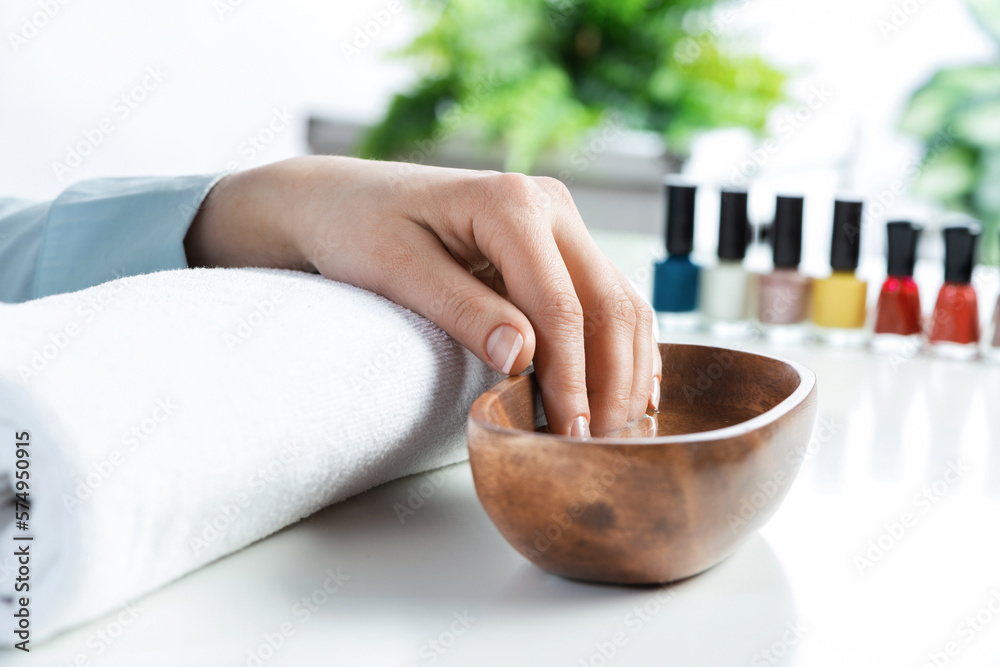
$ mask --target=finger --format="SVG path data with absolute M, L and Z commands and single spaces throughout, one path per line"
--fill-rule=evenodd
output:
M 662 368 L 662 357 L 660 353 L 660 348 L 655 336 L 651 339 L 652 347 L 653 371 L 653 378 L 652 389 L 650 397 L 650 408 L 655 411 L 659 411 L 659 404 L 661 393 L 661 383 L 663 375 Z
M 658 411 L 661 388 L 662 370 L 662 361 L 657 340 L 658 329 L 655 315 L 650 303 L 637 292 L 634 286 L 616 267 L 639 314 L 636 332 L 636 369 L 635 374 L 636 382 L 633 389 L 633 400 L 638 396 L 644 413 L 648 410 Z M 641 350 L 649 350 L 649 355 L 641 354 Z M 648 377 L 648 385 L 642 385 Z
M 584 343 L 584 312 L 569 272 L 552 235 L 549 210 L 538 202 L 541 193 L 530 178 L 516 174 L 503 174 L 496 185 L 500 190 L 495 200 L 497 204 L 480 210 L 473 221 L 473 229 L 478 246 L 501 273 L 511 301 L 525 314 L 532 325 L 536 338 L 534 363 L 550 431 L 588 438 L 591 431 L 591 411 L 587 394 L 587 362 Z
M 632 416 L 630 406 L 634 382 L 636 310 L 620 284 L 602 280 L 603 285 L 583 286 L 587 279 L 577 280 L 582 293 L 588 294 L 591 298 L 584 297 L 588 320 L 592 325 L 587 333 L 588 385 L 596 433 L 607 433 L 622 428 Z
M 384 270 L 369 284 L 362 285 L 428 318 L 485 362 L 501 373 L 516 374 L 526 370 L 536 350 L 535 333 L 528 319 L 516 306 L 493 291 L 456 262 L 437 238 L 425 228 L 410 225 L 395 238 L 387 238 L 379 256 L 384 257 Z
M 588 395 L 592 414 L 591 427 L 595 434 L 606 434 L 621 428 L 631 418 L 638 418 L 639 414 L 630 417 L 631 408 L 637 355 L 635 346 L 637 319 L 637 313 L 633 303 L 606 260 L 600 259 L 600 255 L 591 255 L 591 261 L 581 267 L 577 254 L 571 251 L 563 251 L 585 313 L 585 335 Z M 648 378 L 644 390 L 648 390 Z
M 629 411 L 629 420 L 640 419 L 650 407 L 655 408 L 658 403 L 659 382 L 654 371 L 654 358 L 650 352 L 653 348 L 652 309 L 635 291 L 616 267 L 617 272 L 636 311 L 636 326 L 634 332 L 634 360 L 633 381 Z
M 592 430 L 596 433 L 606 434 L 621 428 L 627 421 L 640 418 L 648 407 L 652 377 L 652 363 L 649 344 L 651 316 L 620 271 L 604 257 L 587 230 L 565 186 L 553 179 L 539 179 L 559 206 L 554 230 L 556 241 L 565 260 L 584 308 L 587 324 L 585 331 L 586 338 L 587 380 L 592 413 Z

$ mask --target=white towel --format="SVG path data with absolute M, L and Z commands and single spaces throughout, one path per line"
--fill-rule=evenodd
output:
M 367 291 L 298 272 L 260 269 L 175 270 L 126 278 L 85 290 L 15 305 L 0 305 L 0 570 L 0 645 L 15 642 L 12 624 L 21 592 L 10 598 L 18 565 L 12 556 L 15 545 L 30 544 L 30 625 L 32 642 L 103 613 L 266 536 L 330 504 L 390 480 L 464 459 L 464 428 L 469 404 L 501 377 L 424 318 Z M 16 479 L 16 433 L 29 433 L 30 514 L 27 531 L 16 528 L 12 501 Z

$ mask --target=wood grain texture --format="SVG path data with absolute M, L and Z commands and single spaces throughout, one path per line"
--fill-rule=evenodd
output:
M 661 343 L 663 367 L 660 410 L 612 437 L 583 441 L 535 430 L 545 422 L 533 376 L 509 377 L 477 399 L 469 413 L 468 434 L 470 460 L 478 497 L 496 527 L 511 545 L 540 568 L 568 577 L 605 582 L 636 584 L 662 583 L 690 577 L 722 561 L 766 522 L 779 505 L 801 465 L 816 416 L 816 383 L 814 374 L 803 366 L 756 354 L 702 346 Z

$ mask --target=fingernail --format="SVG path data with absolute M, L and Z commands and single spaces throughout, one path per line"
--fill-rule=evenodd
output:
M 573 420 L 570 431 L 570 436 L 583 439 L 587 439 L 591 437 L 589 426 L 589 422 L 585 416 L 581 415 Z
M 487 354 L 492 364 L 504 374 L 509 374 L 523 346 L 524 341 L 523 337 L 515 328 L 508 324 L 502 324 L 493 330 L 488 338 L 486 346 Z
M 654 411 L 658 411 L 660 396 L 660 376 L 653 376 L 650 394 L 650 406 Z

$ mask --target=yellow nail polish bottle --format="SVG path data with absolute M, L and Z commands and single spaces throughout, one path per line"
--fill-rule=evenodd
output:
M 846 346 L 864 345 L 867 337 L 864 327 L 866 319 L 867 283 L 857 278 L 855 274 L 859 261 L 862 202 L 835 201 L 831 251 L 831 261 L 832 273 L 829 277 L 817 280 L 814 284 L 813 299 L 813 319 L 818 335 L 823 341 L 833 345 Z

